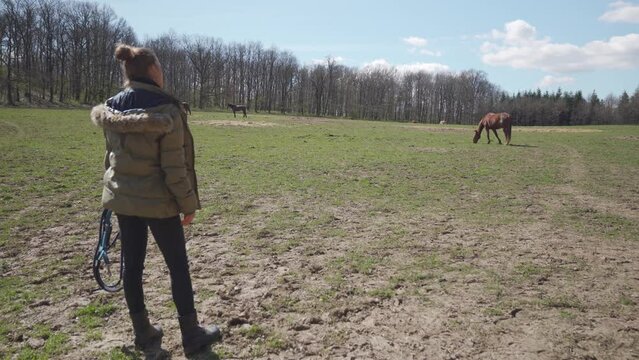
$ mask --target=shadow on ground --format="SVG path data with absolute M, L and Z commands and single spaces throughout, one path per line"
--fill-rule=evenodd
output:
M 157 342 L 148 349 L 143 352 L 144 360 L 168 360 L 173 358 L 170 352 L 166 350 L 161 348 L 161 343 Z M 186 357 L 187 359 L 194 360 L 220 360 L 220 358 L 217 354 L 213 352 L 210 346 L 205 348 L 201 351 L 196 354 Z M 135 350 L 131 347 L 125 347 L 121 350 L 126 354 L 134 354 Z
M 220 360 L 220 358 L 217 354 L 212 351 L 210 347 L 208 347 L 197 354 L 187 357 L 187 359 L 194 360 Z

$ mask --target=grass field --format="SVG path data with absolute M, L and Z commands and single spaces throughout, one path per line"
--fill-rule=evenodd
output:
M 304 117 L 250 114 L 248 120 L 234 119 L 230 113 L 197 113 L 190 120 L 196 143 L 196 163 L 203 206 L 186 236 L 200 320 L 221 325 L 226 339 L 211 352 L 194 358 L 259 358 L 456 359 L 622 359 L 639 357 L 639 126 L 548 128 L 513 128 L 513 146 L 471 142 L 471 127 L 322 119 Z M 88 121 L 88 110 L 48 110 L 0 109 L 0 357 L 8 359 L 133 359 L 145 357 L 132 349 L 132 335 L 122 293 L 111 295 L 97 290 L 90 269 L 99 216 L 104 139 L 100 130 Z M 175 358 L 183 356 L 166 267 L 155 245 L 151 245 L 144 276 L 148 311 L 165 330 L 163 348 Z

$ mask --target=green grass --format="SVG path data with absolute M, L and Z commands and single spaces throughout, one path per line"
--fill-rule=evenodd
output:
M 22 278 L 11 276 L 0 278 L 0 306 L 3 314 L 16 314 L 22 311 L 25 306 L 33 302 L 36 296 L 29 288 Z
M 376 298 L 383 299 L 388 299 L 392 298 L 395 294 L 395 292 L 393 288 L 389 286 L 388 287 L 384 287 L 376 289 L 374 289 L 368 292 L 369 295 Z
M 501 309 L 493 307 L 489 307 L 485 309 L 484 308 L 483 312 L 485 315 L 493 317 L 498 316 L 502 316 L 504 313 L 505 312 Z
M 141 358 L 137 353 L 124 350 L 126 349 L 118 348 L 114 348 L 107 353 L 101 355 L 99 360 L 140 360 Z
M 277 351 L 285 349 L 287 347 L 287 343 L 285 339 L 284 339 L 279 335 L 277 334 L 273 334 L 267 338 L 265 342 L 265 344 L 268 349 Z
M 359 252 L 351 252 L 343 256 L 335 259 L 332 266 L 343 271 L 351 273 L 367 274 L 371 274 L 375 267 L 378 262 L 374 257 L 365 255 Z
M 78 319 L 80 326 L 86 330 L 94 329 L 100 327 L 103 323 L 104 319 L 117 310 L 116 306 L 108 303 L 104 304 L 97 302 L 93 302 L 83 307 L 79 308 L 75 311 L 75 315 Z
M 594 233 L 603 235 L 606 239 L 623 239 L 634 240 L 639 239 L 639 227 L 637 222 L 616 214 L 606 213 L 599 210 L 588 207 L 569 207 L 565 213 L 557 219 L 564 224 L 570 224 L 575 229 L 581 233 L 586 234 L 592 234 Z
M 46 360 L 56 358 L 65 353 L 66 349 L 69 347 L 68 342 L 69 337 L 65 334 L 55 332 L 48 335 L 44 345 L 38 349 L 32 349 L 28 347 L 23 348 L 17 355 L 17 359 L 22 360 Z
M 626 295 L 622 294 L 619 299 L 619 303 L 624 306 L 632 306 L 636 305 L 635 301 L 631 300 L 633 299 L 631 298 Z
M 559 314 L 560 318 L 570 320 L 572 320 L 576 318 L 576 315 L 570 311 L 566 310 L 560 310 Z
M 250 339 L 256 339 L 265 335 L 267 333 L 266 332 L 262 326 L 255 324 L 254 324 L 247 327 L 240 328 L 240 334 Z
M 543 275 L 549 273 L 549 270 L 542 266 L 530 263 L 520 263 L 515 266 L 515 273 L 525 278 L 529 278 L 534 276 Z
M 571 309 L 583 310 L 585 306 L 579 299 L 573 296 L 563 295 L 556 296 L 547 298 L 541 300 L 540 303 L 542 306 L 550 308 Z
M 638 127 L 601 127 L 605 133 L 548 133 L 518 132 L 513 143 L 535 147 L 511 147 L 470 143 L 467 131 L 433 132 L 418 130 L 405 124 L 359 121 L 335 120 L 311 126 L 297 123 L 291 117 L 256 115 L 249 121 L 279 124 L 271 127 L 206 126 L 201 123 L 228 117 L 226 113 L 196 113 L 191 121 L 198 122 L 192 126 L 196 141 L 201 191 L 207 197 L 201 220 L 214 213 L 252 214 L 255 210 L 250 205 L 256 198 L 288 196 L 295 200 L 334 205 L 353 203 L 367 204 L 367 208 L 398 212 L 448 212 L 473 222 L 506 223 L 522 221 L 523 205 L 516 197 L 524 187 L 558 184 L 567 180 L 561 174 L 569 160 L 558 144 L 574 147 L 579 154 L 589 158 L 585 188 L 603 192 L 602 183 L 613 188 L 626 187 L 631 177 L 639 174 L 638 145 L 633 141 L 609 150 L 610 142 L 602 140 L 624 133 L 639 132 Z M 1 160 L 4 165 L 0 171 L 0 196 L 6 200 L 0 208 L 0 244 L 6 244 L 12 232 L 39 229 L 55 225 L 56 219 L 71 216 L 89 219 L 94 215 L 86 210 L 99 208 L 101 167 L 103 140 L 100 131 L 89 122 L 87 110 L 45 110 L 1 109 L 0 122 L 9 122 L 20 128 L 20 135 L 0 137 Z M 320 213 L 310 221 L 306 215 L 290 209 L 280 209 L 269 215 L 263 228 L 254 230 L 256 235 L 268 233 L 275 235 L 292 227 L 304 232 L 331 223 L 330 213 Z M 487 216 L 499 208 L 499 216 Z M 223 194 L 225 202 L 216 201 Z
M 294 312 L 298 300 L 295 298 L 286 295 L 284 296 L 277 296 L 273 298 L 271 302 L 266 302 L 261 305 L 264 309 L 264 310 L 273 315 L 282 312 Z
M 639 126 L 600 126 L 569 128 L 583 132 L 536 131 L 515 127 L 512 147 L 471 143 L 472 127 L 431 125 L 327 119 L 316 120 L 277 115 L 251 114 L 248 121 L 269 126 L 215 126 L 214 121 L 230 119 L 228 113 L 195 112 L 190 120 L 196 146 L 196 165 L 203 206 L 189 232 L 197 237 L 216 231 L 212 242 L 222 241 L 232 265 L 225 270 L 226 277 L 259 274 L 270 258 L 299 257 L 304 265 L 319 264 L 320 269 L 291 268 L 297 275 L 289 280 L 300 290 L 291 296 L 277 295 L 263 302 L 268 315 L 309 310 L 325 311 L 341 303 L 372 296 L 383 299 L 416 296 L 424 306 L 436 306 L 440 297 L 474 287 L 483 292 L 490 303 L 482 305 L 485 316 L 503 316 L 513 309 L 505 305 L 525 303 L 566 314 L 592 306 L 588 301 L 558 296 L 536 300 L 524 299 L 518 286 L 528 286 L 540 277 L 578 281 L 582 272 L 598 266 L 568 259 L 569 255 L 553 254 L 571 264 L 566 266 L 519 253 L 518 229 L 544 222 L 561 235 L 572 234 L 622 248 L 639 240 L 639 222 L 628 215 L 639 200 L 636 182 L 639 177 L 639 141 L 626 139 L 639 136 Z M 100 207 L 104 139 L 101 130 L 89 123 L 89 110 L 11 109 L 0 109 L 0 269 L 0 347 L 18 358 L 64 358 L 67 335 L 80 331 L 87 345 L 101 340 L 100 326 L 121 305 L 91 296 L 91 304 L 59 314 L 70 322 L 58 330 L 36 330 L 50 333 L 43 348 L 29 350 L 11 338 L 33 335 L 35 316 L 21 317 L 38 302 L 47 301 L 54 307 L 95 285 L 90 281 L 90 261 Z M 252 353 L 276 352 L 289 345 L 286 339 L 277 336 L 271 322 L 240 331 L 242 336 L 253 343 Z M 631 311 L 636 307 L 634 299 L 623 295 L 608 302 Z M 99 356 L 112 359 L 133 358 L 120 349 L 112 349 Z M 337 332 L 320 336 L 333 344 L 345 343 L 345 334 Z M 228 353 L 239 354 L 243 349 L 229 345 Z

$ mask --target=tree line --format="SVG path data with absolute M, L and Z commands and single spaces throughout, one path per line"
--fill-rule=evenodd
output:
M 172 32 L 140 41 L 131 27 L 109 7 L 91 2 L 51 0 L 0 0 L 0 100 L 6 105 L 96 104 L 118 91 L 122 83 L 119 67 L 113 56 L 114 45 L 119 42 L 153 48 L 164 67 L 166 89 L 199 109 L 225 108 L 227 103 L 245 103 L 250 111 L 287 113 L 304 115 L 436 123 L 444 119 L 449 123 L 474 124 L 485 113 L 491 111 L 506 111 L 512 113 L 517 125 L 550 125 L 639 123 L 639 87 L 633 94 L 609 95 L 602 99 L 594 92 L 584 98 L 582 91 L 543 93 L 539 90 L 509 94 L 490 82 L 484 72 L 473 70 L 454 72 L 405 71 L 386 65 L 371 65 L 360 68 L 345 66 L 331 56 L 312 64 L 303 64 L 290 52 L 256 42 L 228 43 L 211 36 L 184 36 Z

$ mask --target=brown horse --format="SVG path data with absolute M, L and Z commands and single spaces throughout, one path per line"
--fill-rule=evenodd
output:
M 510 145 L 511 138 L 512 122 L 512 117 L 507 113 L 504 112 L 500 113 L 488 113 L 480 120 L 478 128 L 475 132 L 473 139 L 473 143 L 477 143 L 481 136 L 481 132 L 485 127 L 489 145 L 491 141 L 490 138 L 490 131 L 491 129 L 501 145 L 502 143 L 496 131 L 496 129 L 502 128 L 504 132 L 506 139 L 506 144 Z
M 228 102 L 227 107 L 230 107 L 233 112 L 235 118 L 236 116 L 236 111 L 242 111 L 243 113 L 243 117 L 247 117 L 247 112 L 246 114 L 247 106 L 245 105 L 238 105 L 229 103 Z

